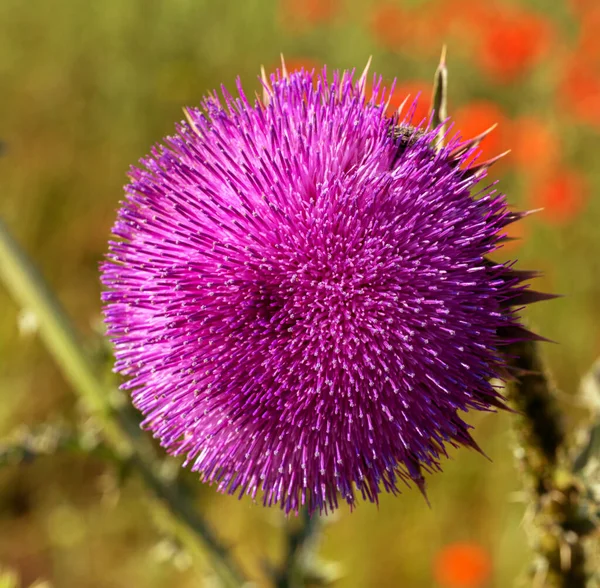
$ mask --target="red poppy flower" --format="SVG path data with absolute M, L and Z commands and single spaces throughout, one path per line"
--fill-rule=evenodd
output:
M 580 28 L 576 53 L 578 62 L 584 63 L 593 68 L 598 72 L 600 65 L 600 36 L 597 34 L 600 29 L 600 6 L 596 4 L 594 8 L 589 10 L 580 20 Z
M 594 71 L 582 60 L 574 55 L 567 65 L 558 89 L 558 94 L 564 108 L 582 122 L 600 127 L 600 72 Z
M 480 147 L 482 153 L 478 159 L 480 162 L 496 156 L 507 149 L 505 141 L 505 135 L 506 121 L 505 116 L 497 104 L 489 101 L 480 100 L 482 101 L 475 101 L 457 109 L 452 116 L 452 120 L 464 139 L 468 139 L 476 136 L 498 123 L 498 127 L 482 140 Z
M 447 33 L 447 22 L 437 5 L 420 7 L 419 10 L 403 10 L 398 5 L 388 3 L 376 7 L 371 18 L 370 28 L 376 42 L 385 48 L 394 51 L 407 48 L 420 53 L 439 53 L 440 47 L 440 38 L 444 38 Z
M 512 145 L 511 162 L 527 173 L 544 171 L 557 162 L 560 157 L 560 141 L 551 128 L 544 122 L 538 118 L 531 116 L 523 116 L 511 122 L 511 141 Z
M 440 15 L 447 24 L 448 30 L 463 37 L 467 36 L 471 37 L 480 32 L 493 25 L 495 14 L 493 3 L 486 3 L 475 0 L 449 0 L 440 7 Z
M 391 97 L 388 108 L 388 115 L 391 116 L 408 97 L 403 112 L 407 112 L 412 106 L 415 100 L 417 100 L 413 117 L 413 124 L 418 124 L 429 115 L 431 103 L 431 83 L 422 81 L 414 81 L 397 84 Z
M 523 11 L 503 9 L 496 15 L 494 25 L 485 28 L 480 49 L 477 55 L 478 60 L 483 69 L 498 81 L 510 82 L 516 79 L 546 55 L 550 49 L 553 33 L 550 23 L 540 15 Z
M 489 580 L 491 573 L 491 559 L 489 553 L 480 545 L 473 543 L 455 543 L 445 547 L 438 553 L 434 563 L 434 573 L 436 581 L 445 588 L 480 588 Z
M 397 6 L 390 4 L 383 4 L 375 9 L 371 21 L 371 30 L 377 42 L 384 47 L 391 50 L 398 49 L 405 39 L 408 32 L 408 24 L 406 21 L 406 14 Z
M 597 6 L 597 0 L 569 0 L 569 4 L 572 10 L 577 16 L 584 17 L 588 16 L 589 12 L 593 11 Z
M 584 209 L 588 194 L 588 188 L 586 180 L 580 173 L 573 169 L 563 168 L 555 171 L 544 179 L 538 186 L 533 195 L 533 204 L 535 208 L 544 208 L 540 213 L 543 218 L 554 224 L 565 224 L 572 220 Z
M 325 23 L 331 22 L 339 12 L 340 4 L 339 0 L 282 0 L 281 5 L 281 17 L 285 28 L 292 29 L 300 29 Z

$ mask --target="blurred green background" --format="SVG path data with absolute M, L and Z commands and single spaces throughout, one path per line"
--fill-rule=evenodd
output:
M 0 0 L 0 138 L 4 145 L 0 165 L 0 214 L 38 264 L 80 328 L 93 340 L 100 311 L 98 270 L 129 168 L 182 119 L 182 105 L 197 105 L 204 94 L 223 83 L 232 90 L 238 74 L 251 94 L 258 86 L 259 65 L 273 71 L 282 51 L 289 64 L 361 69 L 372 54 L 374 70 L 388 80 L 398 77 L 397 104 L 409 93 L 423 88 L 422 104 L 428 105 L 431 81 L 443 42 L 447 43 L 450 74 L 450 112 L 468 135 L 481 131 L 497 120 L 501 125 L 482 147 L 489 156 L 511 147 L 513 151 L 493 172 L 515 207 L 546 209 L 522 222 L 503 256 L 546 273 L 536 286 L 566 297 L 528 309 L 525 316 L 541 334 L 559 343 L 545 348 L 558 384 L 567 393 L 562 401 L 573 423 L 572 398 L 580 378 L 600 352 L 600 202 L 593 197 L 600 184 L 600 118 L 600 11 L 593 0 L 538 0 L 482 3 L 477 0 L 280 0 L 104 0 L 92 3 L 79 0 Z M 525 505 L 518 502 L 519 480 L 514 468 L 510 415 L 471 415 L 476 439 L 493 463 L 471 451 L 453 452 L 443 474 L 428 479 L 430 509 L 415 489 L 396 498 L 384 497 L 379 507 L 362 503 L 353 514 L 343 507 L 324 531 L 321 554 L 344 565 L 339 587 L 388 586 L 504 587 L 525 570 L 529 556 L 522 520 Z M 131 478 L 117 493 L 112 468 L 93 457 L 60 454 L 0 469 L 0 564 L 17 569 L 26 587 L 40 577 L 57 587 L 92 588 L 198 586 L 198 571 L 151 521 L 141 482 Z M 29 326 L 28 319 L 0 287 L 0 439 L 19 426 L 80 418 L 74 395 Z M 281 515 L 243 500 L 223 496 L 198 484 L 198 504 L 257 578 L 261 578 L 261 557 L 280 557 Z M 458 545 L 472 546 L 478 557 L 454 556 L 446 548 Z

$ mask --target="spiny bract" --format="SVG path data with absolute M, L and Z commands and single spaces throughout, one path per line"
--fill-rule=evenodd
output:
M 266 100 L 248 101 L 238 81 L 239 98 L 210 96 L 201 109 L 188 109 L 188 119 L 131 172 L 107 260 L 102 266 L 106 322 L 116 352 L 116 370 L 124 376 L 136 407 L 145 415 L 144 424 L 171 454 L 184 454 L 188 465 L 223 491 L 261 495 L 265 505 L 277 503 L 289 513 L 306 504 L 310 511 L 337 509 L 339 496 L 354 506 L 357 493 L 374 502 L 382 490 L 397 492 L 400 480 L 424 487 L 423 471 L 438 470 L 445 444 L 476 446 L 458 411 L 504 406 L 490 380 L 506 374 L 500 347 L 531 335 L 520 327 L 513 307 L 536 299 L 521 283 L 531 275 L 485 258 L 501 244 L 504 227 L 520 216 L 507 211 L 505 198 L 490 188 L 473 193 L 486 168 L 469 165 L 478 146 L 454 137 L 441 149 L 434 148 L 438 130 L 425 127 L 406 136 L 411 121 L 385 116 L 386 95 L 377 82 L 372 96 L 364 97 L 366 83 L 345 72 L 334 72 L 332 79 L 303 71 L 273 75 L 265 86 Z

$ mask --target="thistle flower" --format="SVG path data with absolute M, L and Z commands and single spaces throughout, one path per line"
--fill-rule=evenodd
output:
M 413 128 L 410 118 L 386 117 L 386 94 L 377 82 L 372 96 L 365 98 L 365 75 L 356 81 L 348 72 L 334 72 L 332 80 L 303 71 L 288 75 L 284 68 L 264 83 L 265 99 L 250 102 L 238 81 L 239 96 L 207 97 L 201 109 L 187 109 L 187 120 L 132 171 L 102 274 L 106 323 L 115 347 L 116 371 L 125 376 L 135 406 L 146 416 L 143 423 L 170 453 L 187 457 L 185 463 L 223 491 L 261 497 L 265 505 L 279 504 L 285 511 L 336 509 L 339 497 L 354 506 L 357 495 L 376 502 L 381 491 L 397 493 L 400 482 L 414 481 L 423 491 L 424 473 L 438 470 L 447 445 L 477 447 L 459 413 L 470 409 L 487 410 L 505 406 L 491 380 L 507 374 L 501 346 L 534 335 L 521 328 L 515 308 L 545 296 L 527 291 L 522 282 L 534 275 L 486 259 L 502 243 L 505 227 L 521 216 L 508 211 L 505 198 L 492 187 L 477 189 L 488 164 L 471 165 L 479 138 L 466 142 L 456 137 L 436 148 L 437 129 Z

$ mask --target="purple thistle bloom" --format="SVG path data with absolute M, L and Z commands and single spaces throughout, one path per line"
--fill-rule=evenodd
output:
M 364 80 L 354 81 L 348 73 L 334 73 L 332 81 L 304 72 L 271 76 L 267 104 L 247 100 L 238 81 L 239 98 L 211 96 L 200 110 L 188 110 L 189 119 L 134 169 L 114 229 L 107 262 L 102 267 L 106 321 L 116 354 L 116 371 L 125 376 L 134 404 L 145 416 L 144 424 L 170 453 L 186 455 L 186 464 L 223 492 L 256 495 L 260 492 L 265 505 L 279 504 L 287 513 L 307 504 L 309 511 L 337 509 L 339 496 L 354 506 L 357 493 L 374 502 L 382 490 L 396 493 L 400 482 L 414 481 L 423 491 L 423 473 L 437 470 L 446 445 L 477 447 L 458 411 L 489 410 L 505 405 L 490 380 L 507 375 L 502 346 L 534 335 L 521 328 L 514 308 L 543 297 L 522 285 L 534 275 L 485 258 L 501 245 L 505 226 L 523 216 L 508 212 L 505 198 L 490 187 L 474 193 L 487 165 L 464 169 L 478 147 L 454 137 L 439 152 L 431 148 L 438 131 L 413 128 L 385 115 L 385 91 L 364 99 Z

